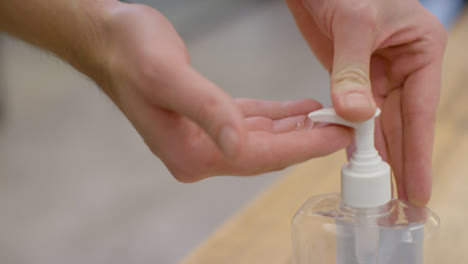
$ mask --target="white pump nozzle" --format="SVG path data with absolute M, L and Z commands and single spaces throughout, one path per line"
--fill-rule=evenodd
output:
M 382 160 L 374 146 L 374 119 L 381 113 L 378 108 L 374 117 L 366 121 L 357 123 L 347 121 L 338 116 L 333 108 L 326 108 L 311 113 L 307 116 L 314 122 L 322 122 L 333 123 L 355 128 L 355 139 L 356 149 L 349 162 L 342 167 L 342 191 L 343 201 L 348 205 L 355 208 L 374 208 L 387 204 L 391 199 L 391 189 L 390 166 Z

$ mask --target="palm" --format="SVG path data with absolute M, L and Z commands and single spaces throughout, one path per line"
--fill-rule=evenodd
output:
M 235 160 L 228 159 L 223 155 L 205 132 L 192 121 L 176 113 L 161 113 L 159 109 L 153 109 L 149 119 L 154 119 L 153 125 L 146 122 L 141 134 L 152 151 L 163 161 L 174 176 L 182 182 L 193 182 L 210 176 L 221 175 L 252 175 L 282 169 L 292 164 L 304 161 L 313 157 L 321 156 L 338 150 L 350 141 L 349 134 L 343 128 L 331 127 L 312 129 L 303 128 L 307 113 L 320 108 L 320 104 L 312 100 L 305 100 L 297 101 L 286 106 L 282 102 L 262 101 L 247 99 L 236 99 L 237 103 L 244 116 L 244 121 L 248 130 L 247 143 L 241 155 Z

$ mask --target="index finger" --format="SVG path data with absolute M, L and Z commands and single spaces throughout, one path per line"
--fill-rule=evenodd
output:
M 323 107 L 318 101 L 311 99 L 304 99 L 292 101 L 279 101 L 259 100 L 247 98 L 239 98 L 234 100 L 242 113 L 244 117 L 250 117 L 261 116 L 270 118 L 275 120 L 300 115 L 307 114 Z

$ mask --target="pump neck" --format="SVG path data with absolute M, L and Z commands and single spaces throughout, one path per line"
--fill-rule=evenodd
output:
M 377 110 L 373 118 L 364 122 L 356 123 L 350 122 L 343 119 L 337 115 L 333 108 L 327 108 L 313 112 L 308 115 L 313 122 L 325 122 L 338 124 L 351 127 L 355 129 L 355 142 L 356 148 L 349 162 L 342 167 L 342 191 L 343 201 L 348 205 L 355 208 L 374 208 L 387 204 L 391 199 L 391 187 L 390 168 L 388 164 L 382 160 L 374 146 L 374 119 L 380 114 L 380 110 Z

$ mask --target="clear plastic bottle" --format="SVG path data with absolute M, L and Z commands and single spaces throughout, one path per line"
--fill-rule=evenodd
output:
M 391 178 L 390 167 L 379 155 L 374 146 L 374 118 L 379 115 L 380 109 L 372 119 L 359 123 L 354 123 L 341 119 L 332 108 L 318 110 L 309 114 L 309 118 L 314 122 L 328 122 L 348 126 L 355 129 L 355 139 L 356 149 L 349 161 L 341 168 L 341 194 L 327 194 L 311 197 L 297 212 L 292 221 L 293 255 L 294 264 L 439 264 L 434 256 L 437 251 L 437 235 L 439 228 L 439 218 L 430 209 L 414 207 L 402 201 L 391 198 Z
M 392 200 L 387 204 L 377 208 L 369 209 L 365 212 L 348 207 L 343 202 L 340 194 L 324 194 L 309 198 L 295 215 L 292 221 L 293 264 L 438 264 L 434 255 L 438 248 L 439 217 L 429 209 L 414 207 L 400 200 Z M 367 259 L 360 259 L 357 252 L 363 252 L 363 248 L 367 248 L 370 255 Z M 363 224 L 365 232 L 359 229 Z M 367 241 L 374 241 L 370 246 Z M 364 218 L 359 214 L 365 214 Z M 371 230 L 375 228 L 377 232 Z

